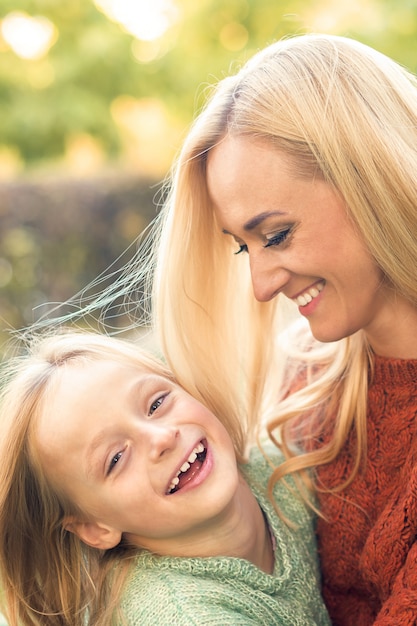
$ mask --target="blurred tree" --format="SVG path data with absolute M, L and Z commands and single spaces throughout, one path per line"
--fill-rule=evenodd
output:
M 257 49 L 274 40 L 292 33 L 321 30 L 354 36 L 382 50 L 413 69 L 417 68 L 417 0 L 404 0 L 400 5 L 392 0 L 351 0 L 348 4 L 335 0 L 177 0 L 154 2 L 137 0 L 0 0 L 0 175 L 7 176 L 7 162 L 11 170 L 58 160 L 67 168 L 78 163 L 79 169 L 97 168 L 107 161 L 148 169 L 148 174 L 163 175 L 168 168 L 186 127 L 205 99 L 205 87 L 233 70 Z M 39 17 L 45 18 L 52 29 L 49 45 L 42 54 L 23 57 L 9 44 L 6 26 L 18 11 L 34 26 Z M 140 21 L 139 8 L 155 9 L 159 6 L 171 9 L 172 19 L 158 36 L 152 35 L 151 26 L 133 34 Z M 147 152 L 152 146 L 152 160 Z M 113 20 L 108 17 L 113 10 Z
M 329 32 L 354 37 L 377 48 L 417 72 L 417 0 L 348 0 L 134 0 L 0 0 L 0 345 L 4 328 L 20 327 L 38 318 L 38 304 L 70 298 L 109 266 L 147 224 L 156 212 L 154 197 L 160 181 L 165 176 L 191 120 L 205 102 L 210 86 L 226 75 L 237 70 L 255 51 L 282 37 L 302 32 Z
M 130 84 L 136 83 L 135 89 L 139 91 L 138 80 L 131 75 L 134 63 L 129 52 L 130 40 L 120 32 L 120 28 L 99 12 L 91 2 L 79 0 L 60 2 L 52 0 L 31 0 L 10 2 L 3 0 L 2 9 L 3 16 L 10 11 L 24 10 L 30 16 L 41 15 L 49 19 L 56 29 L 57 39 L 47 55 L 33 59 L 22 58 L 10 49 L 3 50 L 0 56 L 0 137 L 3 144 L 17 147 L 24 162 L 31 163 L 60 156 L 64 153 L 67 139 L 75 133 L 86 133 L 99 140 L 108 155 L 116 154 L 119 144 L 118 135 L 110 113 L 109 103 L 118 93 L 127 91 Z
M 106 276 L 99 280 L 96 291 L 112 282 L 121 268 L 135 253 L 137 238 L 156 214 L 161 198 L 149 180 L 144 180 L 137 176 L 107 175 L 78 181 L 60 178 L 3 182 L 0 186 L 0 347 L 10 329 L 17 329 L 32 323 L 87 286 L 105 271 Z M 115 320 L 114 324 L 123 324 L 123 320 Z

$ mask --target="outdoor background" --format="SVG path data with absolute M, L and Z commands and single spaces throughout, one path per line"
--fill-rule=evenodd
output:
M 308 32 L 326 32 L 351 36 L 373 46 L 417 72 L 417 0 L 201 0 L 0 0 L 0 350 L 12 329 L 18 329 L 38 319 L 54 303 L 68 299 L 110 266 L 129 245 L 130 249 L 113 266 L 114 271 L 136 251 L 133 242 L 157 212 L 161 199 L 161 186 L 193 117 L 200 111 L 211 85 L 236 69 L 258 49 L 286 35 Z

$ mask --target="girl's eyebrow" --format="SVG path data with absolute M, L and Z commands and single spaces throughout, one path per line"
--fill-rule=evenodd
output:
M 86 453 L 86 477 L 97 476 L 99 472 L 98 470 L 101 462 L 100 458 L 96 456 L 95 452 L 100 446 L 104 444 L 107 438 L 111 433 L 113 429 L 111 428 L 105 428 L 98 433 L 93 439 L 88 446 Z

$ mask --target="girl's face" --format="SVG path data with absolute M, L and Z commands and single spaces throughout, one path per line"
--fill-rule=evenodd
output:
M 347 216 L 343 200 L 331 186 L 319 178 L 298 178 L 286 155 L 265 142 L 253 138 L 228 136 L 209 153 L 207 169 L 207 181 L 210 196 L 214 204 L 216 217 L 225 235 L 233 237 L 236 242 L 236 263 L 244 262 L 242 258 L 248 254 L 255 298 L 260 301 L 267 301 L 282 293 L 298 305 L 300 313 L 307 318 L 314 336 L 321 341 L 334 341 L 349 335 L 360 329 L 365 329 L 371 342 L 378 343 L 386 333 L 391 333 L 397 312 L 392 292 L 384 283 L 383 275 Z
M 201 534 L 211 539 L 215 525 L 233 503 L 240 482 L 233 445 L 227 431 L 212 413 L 177 385 L 160 376 L 114 361 L 94 361 L 86 364 L 70 363 L 61 370 L 48 397 L 46 408 L 37 425 L 35 436 L 43 466 L 53 485 L 62 490 L 85 514 L 84 522 L 70 520 L 68 527 L 89 544 L 105 549 L 118 544 L 123 533 L 136 545 L 169 554 L 172 547 L 191 542 Z

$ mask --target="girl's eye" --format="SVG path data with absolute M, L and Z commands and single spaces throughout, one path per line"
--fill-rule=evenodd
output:
M 161 406 L 165 399 L 168 394 L 164 394 L 156 399 L 150 406 L 148 415 L 150 416 Z
M 248 252 L 248 249 L 246 244 L 240 244 L 238 251 L 237 251 L 233 254 L 237 255 L 243 252 Z
M 262 247 L 267 248 L 273 246 L 277 246 L 283 243 L 287 238 L 291 232 L 291 228 L 288 228 L 276 234 L 267 240 L 267 243 Z
M 122 451 L 121 451 L 117 453 L 117 454 L 113 456 L 109 464 L 107 472 L 107 476 L 111 473 L 115 466 L 122 456 Z

